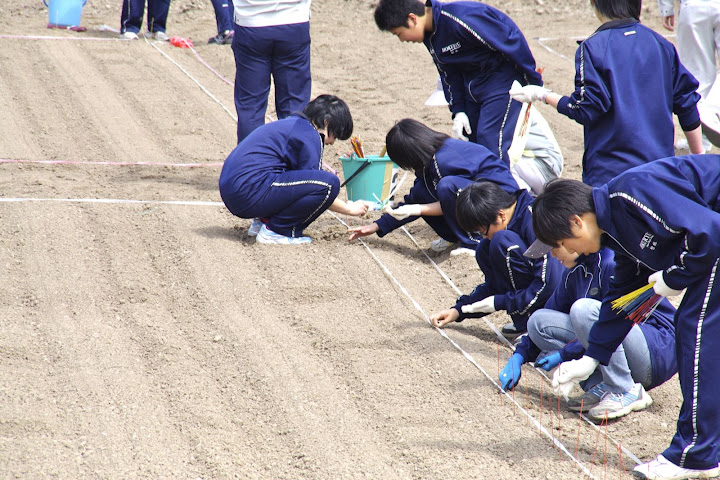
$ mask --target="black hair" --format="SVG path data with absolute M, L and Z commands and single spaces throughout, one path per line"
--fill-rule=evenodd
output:
M 609 20 L 613 20 L 629 18 L 634 18 L 639 20 L 642 8 L 642 0 L 591 0 L 591 2 L 596 11 Z
M 509 208 L 516 203 L 517 198 L 503 189 L 495 182 L 482 181 L 473 183 L 458 193 L 456 207 L 456 216 L 458 224 L 465 230 L 469 232 L 475 231 L 479 228 L 486 228 L 495 224 L 500 211 Z
M 416 120 L 407 118 L 399 121 L 389 130 L 386 136 L 386 142 L 387 152 L 392 161 L 404 170 L 413 170 L 417 173 L 421 172 L 432 159 L 435 154 L 449 137 L 448 135 L 434 130 Z
M 574 237 L 570 227 L 570 219 L 576 215 L 581 216 L 586 213 L 595 213 L 595 206 L 592 197 L 592 187 L 576 180 L 564 179 L 553 179 L 546 184 L 542 193 L 536 197 L 533 203 L 532 223 L 535 236 L 542 242 L 556 248 L 562 240 Z
M 353 121 L 348 106 L 343 100 L 336 96 L 332 95 L 320 95 L 308 103 L 303 110 L 303 114 L 318 128 L 323 128 L 327 127 L 327 133 L 332 135 L 339 140 L 347 140 L 351 136 L 353 129 Z
M 382 31 L 389 31 L 396 28 L 403 27 L 409 27 L 408 21 L 408 17 L 411 13 L 421 17 L 425 15 L 425 3 L 417 0 L 380 0 L 374 12 L 375 21 L 378 27 Z

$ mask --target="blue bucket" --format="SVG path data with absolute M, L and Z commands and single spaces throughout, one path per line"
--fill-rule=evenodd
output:
M 385 200 L 388 196 L 392 187 L 393 175 L 393 170 L 399 168 L 386 156 L 381 157 L 375 155 L 361 158 L 352 153 L 349 157 L 340 157 L 343 169 L 348 197 L 350 201 L 364 200 L 377 203 L 378 199 Z
M 48 0 L 43 0 L 43 2 L 49 9 L 49 25 L 71 27 L 80 25 L 81 13 L 84 6 L 87 0 Z

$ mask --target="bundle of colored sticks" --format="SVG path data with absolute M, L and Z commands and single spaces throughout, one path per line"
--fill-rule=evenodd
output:
M 360 158 L 364 158 L 364 154 L 362 146 L 362 142 L 360 141 L 358 137 L 352 137 L 350 140 L 354 153 Z
M 645 322 L 652 314 L 663 297 L 655 293 L 652 287 L 654 282 L 649 284 L 614 300 L 611 304 L 613 310 L 624 312 L 626 317 L 636 324 Z

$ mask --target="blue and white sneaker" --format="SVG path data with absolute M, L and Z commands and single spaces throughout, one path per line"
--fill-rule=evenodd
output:
M 604 383 L 598 383 L 588 390 L 580 397 L 569 399 L 567 406 L 569 410 L 576 412 L 581 412 L 583 413 L 598 405 L 608 391 Z
M 264 224 L 259 218 L 254 218 L 248 230 L 248 235 L 251 236 L 257 236 L 261 229 Z
M 598 421 L 605 419 L 615 419 L 626 415 L 634 411 L 642 410 L 648 407 L 652 404 L 653 400 L 645 391 L 641 384 L 637 383 L 628 392 L 619 393 L 607 392 L 599 403 L 588 411 L 588 416 L 591 420 Z
M 276 233 L 269 229 L 266 225 L 263 224 L 256 238 L 256 242 L 264 244 L 287 245 L 293 245 L 308 244 L 312 242 L 311 237 L 289 237 Z

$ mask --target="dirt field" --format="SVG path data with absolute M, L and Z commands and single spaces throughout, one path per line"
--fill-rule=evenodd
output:
M 142 40 L 124 41 L 103 26 L 119 29 L 121 0 L 90 0 L 83 13 L 84 34 L 46 29 L 47 10 L 39 0 L 6 0 L 0 4 L 0 232 L 0 478 L 199 479 L 563 479 L 588 477 L 622 478 L 635 457 L 646 460 L 663 450 L 670 440 L 681 399 L 676 378 L 651 393 L 656 403 L 649 409 L 597 430 L 568 412 L 551 394 L 548 382 L 527 366 L 513 398 L 500 396 L 493 380 L 511 352 L 483 321 L 468 321 L 444 331 L 455 344 L 427 324 L 426 315 L 452 305 L 457 294 L 404 232 L 349 245 L 340 220 L 326 213 L 306 231 L 316 242 L 303 249 L 259 246 L 245 233 L 250 222 L 233 217 L 218 202 L 218 166 L 235 145 L 233 89 L 190 51 Z M 312 21 L 313 94 L 334 93 L 348 101 L 367 153 L 379 152 L 387 129 L 398 119 L 411 116 L 449 133 L 448 110 L 423 106 L 438 76 L 427 52 L 420 44 L 403 44 L 374 26 L 370 0 L 315 0 Z M 550 89 L 572 91 L 574 37 L 590 34 L 598 25 L 585 0 L 491 2 L 509 13 L 525 32 Z M 193 39 L 198 56 L 227 80 L 235 77 L 231 47 L 205 44 L 217 32 L 210 0 L 174 0 L 167 33 Z M 566 156 L 565 177 L 578 178 L 582 146 L 582 127 L 543 107 Z M 463 293 L 482 280 L 473 258 L 442 255 L 432 258 Z M 418 221 L 407 229 L 424 250 L 435 235 Z M 339 168 L 338 156 L 350 148 L 345 141 L 325 151 L 325 159 Z M 661 29 L 654 2 L 647 2 L 644 23 Z M 489 321 L 500 327 L 508 318 L 497 313 Z M 569 455 L 558 449 L 549 437 L 558 438 Z M 629 451 L 619 459 L 616 441 Z

